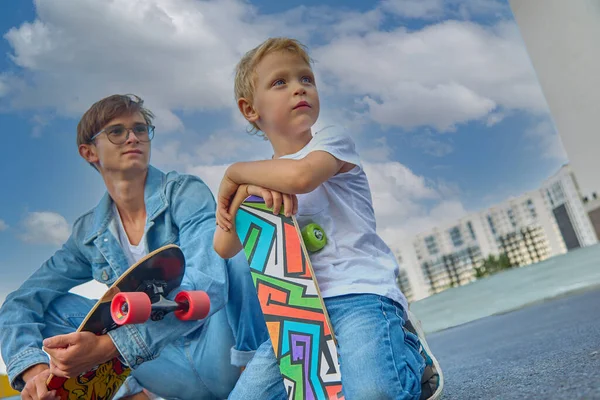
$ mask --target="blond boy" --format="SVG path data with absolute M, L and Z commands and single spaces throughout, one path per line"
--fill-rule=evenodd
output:
M 214 248 L 222 257 L 230 258 L 242 249 L 235 233 L 234 216 L 241 200 L 250 193 L 261 196 L 278 211 L 283 206 L 286 214 L 295 213 L 300 226 L 316 221 L 327 232 L 328 242 L 325 248 L 310 257 L 338 341 L 343 389 L 346 399 L 415 399 L 440 397 L 442 386 L 441 370 L 428 348 L 422 331 L 417 331 L 410 321 L 407 300 L 395 283 L 398 267 L 395 256 L 376 232 L 375 218 L 368 181 L 352 139 L 336 127 L 327 127 L 313 134 L 312 129 L 319 116 L 320 102 L 310 58 L 303 45 L 293 39 L 273 37 L 247 53 L 238 64 L 235 85 L 235 93 L 239 110 L 256 132 L 262 132 L 272 146 L 274 154 L 271 160 L 235 163 L 228 168 L 222 180 L 218 196 L 217 224 L 222 228 L 215 231 Z M 259 348 L 231 395 L 229 399 L 283 399 L 287 398 L 271 345 L 269 340 Z

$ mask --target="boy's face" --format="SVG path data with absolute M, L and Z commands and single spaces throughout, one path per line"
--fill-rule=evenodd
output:
M 320 104 L 313 73 L 310 67 L 299 55 L 286 51 L 278 51 L 267 55 L 259 62 L 256 68 L 256 76 L 253 106 L 253 110 L 256 114 L 254 121 L 265 134 L 278 134 L 293 135 L 305 133 L 312 127 L 318 118 L 320 110 Z
M 129 135 L 125 142 L 117 145 L 108 139 L 112 132 L 112 140 L 118 143 L 122 140 L 116 139 L 115 133 L 122 131 L 122 127 L 129 128 L 133 128 L 137 126 L 141 132 L 141 126 L 147 124 L 142 114 L 138 112 L 130 115 L 126 115 L 115 118 L 109 122 L 101 129 L 106 131 L 97 136 L 92 145 L 81 145 L 87 147 L 83 150 L 80 150 L 82 155 L 88 162 L 97 163 L 101 171 L 110 171 L 131 172 L 135 170 L 144 170 L 149 166 L 150 152 L 150 144 L 147 140 L 147 135 L 140 134 L 141 139 L 145 139 L 147 141 L 142 141 L 130 130 Z M 127 131 L 123 134 L 126 135 Z

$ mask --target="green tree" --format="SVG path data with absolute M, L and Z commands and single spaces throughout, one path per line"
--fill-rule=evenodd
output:
M 494 274 L 504 270 L 509 269 L 513 267 L 508 256 L 504 253 L 502 253 L 498 256 L 490 255 L 486 258 L 481 266 L 475 268 L 475 274 L 476 278 L 480 278 Z

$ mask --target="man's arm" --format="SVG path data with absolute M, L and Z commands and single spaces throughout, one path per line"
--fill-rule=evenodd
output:
M 42 330 L 44 326 L 44 312 L 53 300 L 62 295 L 67 293 L 70 289 L 93 279 L 90 266 L 79 251 L 72 235 L 63 246 L 22 284 L 18 289 L 9 294 L 0 310 L 0 344 L 2 356 L 6 363 L 8 376 L 14 388 L 21 391 L 24 386 L 24 382 L 21 374 L 33 366 L 43 364 L 49 365 L 48 356 L 42 351 Z
M 182 290 L 201 290 L 207 292 L 211 302 L 208 318 L 223 308 L 227 301 L 228 293 L 227 274 L 225 260 L 215 252 L 212 245 L 216 223 L 215 214 L 216 208 L 213 196 L 209 188 L 197 177 L 186 175 L 179 177 L 167 194 L 170 207 L 165 212 L 166 222 L 174 224 L 180 230 L 176 241 L 184 253 L 186 264 L 185 274 L 180 287 L 172 291 L 167 297 L 172 300 Z M 108 333 L 125 362 L 134 369 L 144 362 L 155 359 L 168 343 L 187 334 L 203 325 L 205 321 L 181 321 L 175 317 L 174 313 L 168 313 L 162 321 L 133 325 L 125 325 Z

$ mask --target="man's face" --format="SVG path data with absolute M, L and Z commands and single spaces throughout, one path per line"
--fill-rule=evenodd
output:
M 294 135 L 304 133 L 309 130 L 316 121 L 319 115 L 320 107 L 319 98 L 313 73 L 310 67 L 299 55 L 286 51 L 278 51 L 267 55 L 256 65 L 256 81 L 253 104 L 253 108 L 258 114 L 257 123 L 262 131 L 268 135 L 273 134 Z
M 103 132 L 94 139 L 94 143 L 90 147 L 90 151 L 94 159 L 90 162 L 96 162 L 101 172 L 133 172 L 139 170 L 144 170 L 148 168 L 150 157 L 150 143 L 148 140 L 148 131 L 144 128 L 148 125 L 140 112 L 129 115 L 125 115 L 114 119 L 102 127 Z

